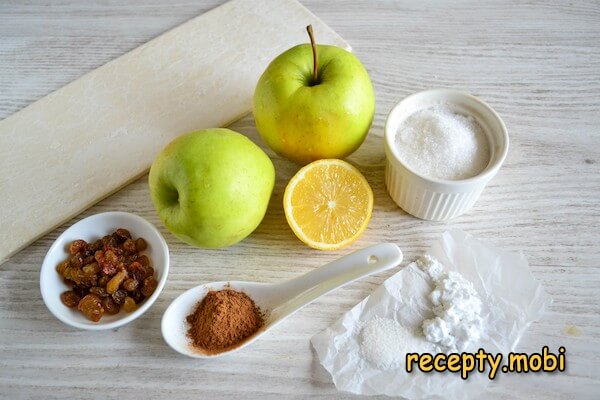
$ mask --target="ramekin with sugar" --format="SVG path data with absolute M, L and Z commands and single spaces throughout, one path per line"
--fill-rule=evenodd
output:
M 421 219 L 442 221 L 454 218 L 471 209 L 487 184 L 496 174 L 505 160 L 509 146 L 509 139 L 505 124 L 497 113 L 487 104 L 478 98 L 467 93 L 448 89 L 437 89 L 419 92 L 407 97 L 394 106 L 388 116 L 385 127 L 385 148 L 386 160 L 385 181 L 388 192 L 397 205 L 408 213 Z M 489 161 L 486 167 L 474 177 L 458 180 L 444 180 L 425 176 L 409 167 L 401 158 L 395 144 L 395 140 L 398 129 L 405 119 L 416 112 L 440 104 L 448 105 L 455 112 L 474 117 L 486 134 L 489 146 Z

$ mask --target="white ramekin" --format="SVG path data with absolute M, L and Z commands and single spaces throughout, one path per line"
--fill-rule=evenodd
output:
M 385 127 L 385 146 L 386 160 L 385 180 L 388 192 L 397 205 L 407 212 L 419 218 L 429 220 L 448 220 L 458 216 L 469 210 L 474 204 L 489 181 L 494 177 L 504 161 L 508 151 L 509 139 L 505 125 L 497 113 L 483 101 L 469 94 L 455 90 L 437 89 L 419 92 L 407 97 L 394 106 L 388 116 Z M 402 161 L 395 147 L 395 137 L 398 128 L 405 118 L 417 111 L 440 103 L 447 104 L 456 112 L 474 117 L 483 128 L 489 141 L 490 161 L 484 170 L 475 177 L 461 180 L 444 180 L 426 177 L 413 170 Z

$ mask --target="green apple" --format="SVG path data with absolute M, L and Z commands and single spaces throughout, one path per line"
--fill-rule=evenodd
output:
M 274 167 L 269 157 L 255 144 L 243 135 L 228 129 L 210 129 L 184 134 L 168 144 L 153 162 L 149 175 L 149 184 L 152 201 L 164 225 L 176 236 L 188 244 L 205 248 L 219 248 L 229 246 L 242 240 L 255 230 L 265 215 L 274 184 L 275 176 Z
M 364 141 L 372 122 L 375 106 L 374 92 L 368 73 L 358 58 L 350 52 L 338 47 L 327 45 L 316 45 L 312 33 L 312 27 L 307 27 L 312 44 L 298 45 L 282 53 L 271 62 L 258 81 L 253 98 L 253 112 L 257 128 L 264 141 L 277 153 L 287 158 L 303 164 L 319 159 L 328 158 L 344 158 L 356 150 Z

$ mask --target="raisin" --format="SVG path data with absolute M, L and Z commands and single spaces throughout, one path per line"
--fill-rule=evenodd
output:
M 123 285 L 123 287 L 124 290 L 131 292 L 137 289 L 138 285 L 139 285 L 139 281 L 135 279 L 131 278 L 124 280 L 122 287 Z
M 108 282 L 109 282 L 110 278 L 110 276 L 106 275 L 102 275 L 98 280 L 97 285 L 101 287 L 105 287 Z
M 95 286 L 95 287 L 90 288 L 89 292 L 96 295 L 101 298 L 104 298 L 110 296 L 109 294 L 104 287 Z
M 98 263 L 96 262 L 92 262 L 92 263 L 85 265 L 82 269 L 85 275 L 95 275 L 100 272 L 101 269 Z
M 86 255 L 83 259 L 83 263 L 84 265 L 88 265 L 95 262 L 94 254 L 93 253 L 89 255 Z
M 110 235 L 115 244 L 117 246 L 123 242 L 125 240 L 115 232 L 114 232 Z
M 124 300 L 123 308 L 125 312 L 132 312 L 136 310 L 137 309 L 137 305 L 134 299 L 130 297 L 126 297 Z
M 71 269 L 71 280 L 75 282 L 78 285 L 86 287 L 91 287 L 97 285 L 97 274 L 86 274 L 82 267 L 77 269 Z
M 119 263 L 119 259 L 117 253 L 116 255 L 115 249 L 109 249 L 104 252 L 104 257 L 106 262 L 116 265 Z
M 106 313 L 110 315 L 114 315 L 120 312 L 120 306 L 114 302 L 114 301 L 111 297 L 107 297 L 102 299 L 102 305 L 105 310 Z
M 135 254 L 128 254 L 122 257 L 122 262 L 126 265 L 128 265 L 135 261 L 137 261 L 138 257 L 137 253 L 133 253 Z
M 97 262 L 105 275 L 113 275 L 116 271 L 116 266 L 107 262 L 105 255 L 105 253 L 103 250 L 99 250 L 95 252 L 94 257 Z
M 131 235 L 129 231 L 126 229 L 122 228 L 118 228 L 115 233 L 117 236 L 123 239 L 131 239 Z
M 102 241 L 104 251 L 116 248 L 118 244 L 117 238 L 112 235 L 108 235 L 104 237 L 103 236 Z
M 101 264 L 102 268 L 103 273 L 110 276 L 114 275 L 117 271 L 117 265 L 116 265 L 109 263 L 103 263 L 105 264 Z
M 75 291 L 69 290 L 71 291 L 66 291 L 61 294 L 60 298 L 64 305 L 71 308 L 77 306 L 80 301 L 81 297 L 74 292 Z
M 96 322 L 100 320 L 104 312 L 103 306 L 99 297 L 93 294 L 88 294 L 79 301 L 78 306 L 78 310 L 82 312 L 87 318 L 94 322 Z
M 147 247 L 147 242 L 142 238 L 138 238 L 137 240 L 136 238 L 135 244 L 137 251 L 140 252 L 146 250 L 148 246 Z
M 140 291 L 145 297 L 147 297 L 151 296 L 153 292 L 154 292 L 158 284 L 157 280 L 152 276 L 148 277 L 149 278 L 144 279 L 142 287 Z
M 70 281 L 71 273 L 71 268 L 72 267 L 68 266 L 64 269 L 63 274 L 63 278 L 68 281 Z
M 69 253 L 73 255 L 77 254 L 84 251 L 87 246 L 87 243 L 83 240 L 75 240 L 70 244 L 69 249 Z
M 95 252 L 94 256 L 99 265 L 104 273 L 104 274 L 108 275 L 112 275 L 116 273 L 117 269 L 117 264 L 109 261 L 116 261 L 116 257 L 113 252 L 107 259 L 107 252 L 100 250 Z
M 69 261 L 71 267 L 77 268 L 81 268 L 83 265 L 83 257 L 82 257 L 79 255 L 74 255 Z
M 126 291 L 121 289 L 119 290 L 116 291 L 116 292 L 112 294 L 112 298 L 116 304 L 120 305 L 123 304 L 124 300 L 127 295 Z
M 119 288 L 122 282 L 126 279 L 127 275 L 127 271 L 124 269 L 120 269 L 111 279 L 107 284 L 106 287 L 107 292 L 111 294 L 115 293 Z
M 131 277 L 139 281 L 143 280 L 147 275 L 147 270 L 140 262 L 134 261 L 128 267 L 128 271 Z
M 95 241 L 90 245 L 90 250 L 94 252 L 101 250 L 103 246 L 102 242 L 100 239 Z
M 98 279 L 96 274 L 92 275 L 85 275 L 85 273 L 84 272 L 81 278 L 81 285 L 88 287 L 92 287 L 97 286 L 97 279 Z
M 86 287 L 78 285 L 74 285 L 72 289 L 74 293 L 75 293 L 81 298 L 88 294 L 89 290 Z
M 141 255 L 137 260 L 142 266 L 147 267 L 150 265 L 150 261 L 148 257 L 145 255 Z
M 129 293 L 129 297 L 133 298 L 136 303 L 139 303 L 145 298 L 139 289 L 137 289 L 132 292 Z
M 57 265 L 57 271 L 60 275 L 64 277 L 66 268 L 69 266 L 69 261 L 63 261 Z
M 126 252 L 130 253 L 131 254 L 135 253 L 137 250 L 135 241 L 131 239 L 127 239 L 122 245 Z
M 146 268 L 146 277 L 150 277 L 154 275 L 154 271 L 153 267 L 149 266 L 147 267 Z
M 82 284 L 83 272 L 81 268 L 77 268 L 71 267 L 68 272 L 69 274 L 69 280 L 70 278 L 75 284 L 80 285 Z

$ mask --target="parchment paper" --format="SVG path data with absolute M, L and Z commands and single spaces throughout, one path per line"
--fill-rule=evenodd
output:
M 384 394 L 390 396 L 400 396 L 410 399 L 437 398 L 468 398 L 481 391 L 489 382 L 487 373 L 471 373 L 468 380 L 462 380 L 458 374 L 433 372 L 426 374 L 416 370 L 408 375 L 402 362 L 397 368 L 381 371 L 360 356 L 360 332 L 363 324 L 376 315 L 396 320 L 418 337 L 422 337 L 421 325 L 423 320 L 433 315 L 428 295 L 433 287 L 427 275 L 413 262 L 388 279 L 368 297 L 345 314 L 330 327 L 314 336 L 311 341 L 322 364 L 331 375 L 338 390 L 365 395 Z M 488 338 L 472 346 L 468 351 L 476 352 L 481 346 L 488 352 L 505 354 L 514 350 L 527 327 L 541 316 L 552 301 L 538 281 L 534 279 L 524 256 L 504 251 L 476 239 L 459 230 L 447 231 L 427 252 L 441 262 L 447 270 L 456 270 L 472 281 L 483 302 L 482 316 L 488 327 Z M 439 351 L 423 338 L 419 347 L 410 352 Z

